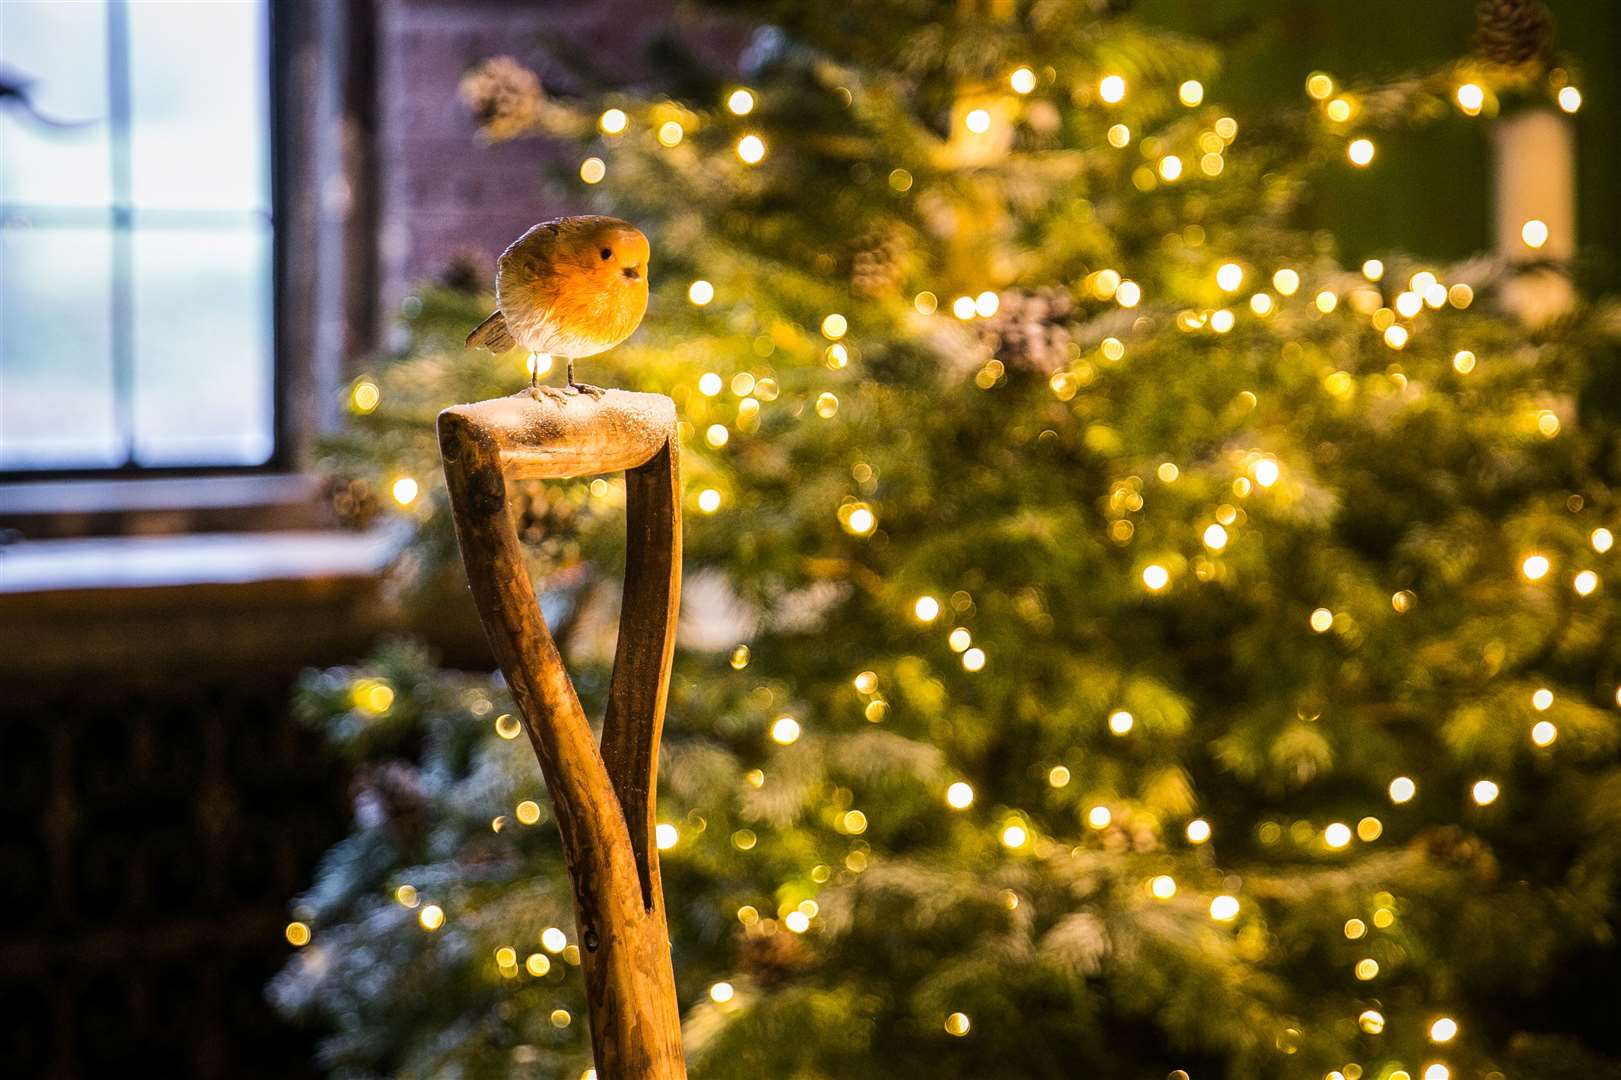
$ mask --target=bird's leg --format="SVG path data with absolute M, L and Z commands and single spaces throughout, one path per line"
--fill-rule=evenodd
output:
M 549 371 L 551 358 L 548 354 L 530 352 L 528 361 L 528 365 L 531 376 L 530 391 L 531 397 L 538 400 L 541 395 L 551 397 L 555 400 L 560 400 L 564 391 L 553 387 L 540 385 L 538 381 L 544 358 L 544 365 Z
M 567 385 L 578 392 L 587 394 L 595 398 L 602 396 L 605 392 L 602 388 L 587 384 L 575 382 L 573 369 L 575 363 L 571 357 L 566 364 L 566 377 Z

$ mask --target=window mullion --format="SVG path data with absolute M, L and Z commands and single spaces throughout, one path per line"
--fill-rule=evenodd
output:
M 113 352 L 114 406 L 117 429 L 124 447 L 126 468 L 135 466 L 135 395 L 133 243 L 131 63 L 128 0 L 108 0 L 108 80 L 112 207 L 111 339 Z

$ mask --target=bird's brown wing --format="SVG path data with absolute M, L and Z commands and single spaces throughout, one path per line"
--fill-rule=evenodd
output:
M 555 263 L 568 219 L 555 219 L 533 226 L 506 248 L 498 260 L 497 279 L 498 303 L 503 293 L 503 285 L 532 281 L 538 275 L 544 273 Z
M 498 310 L 488 317 L 467 336 L 466 343 L 467 348 L 485 347 L 498 354 L 513 348 L 517 344 L 510 333 L 502 312 Z

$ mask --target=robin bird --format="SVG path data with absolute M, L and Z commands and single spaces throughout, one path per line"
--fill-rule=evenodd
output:
M 602 389 L 574 381 L 574 360 L 599 354 L 626 340 L 639 324 L 647 307 L 650 246 L 644 234 L 630 223 L 609 216 L 583 215 L 555 219 L 533 226 L 503 252 L 499 259 L 496 280 L 497 310 L 472 331 L 465 344 L 499 353 L 518 345 L 531 352 L 531 389 L 537 390 L 541 354 L 566 358 L 568 385 L 573 391 L 601 395 Z

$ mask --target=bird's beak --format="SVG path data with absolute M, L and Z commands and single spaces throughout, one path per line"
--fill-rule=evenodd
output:
M 625 278 L 633 281 L 639 279 L 641 275 L 638 267 L 634 265 L 622 267 L 622 273 Z

